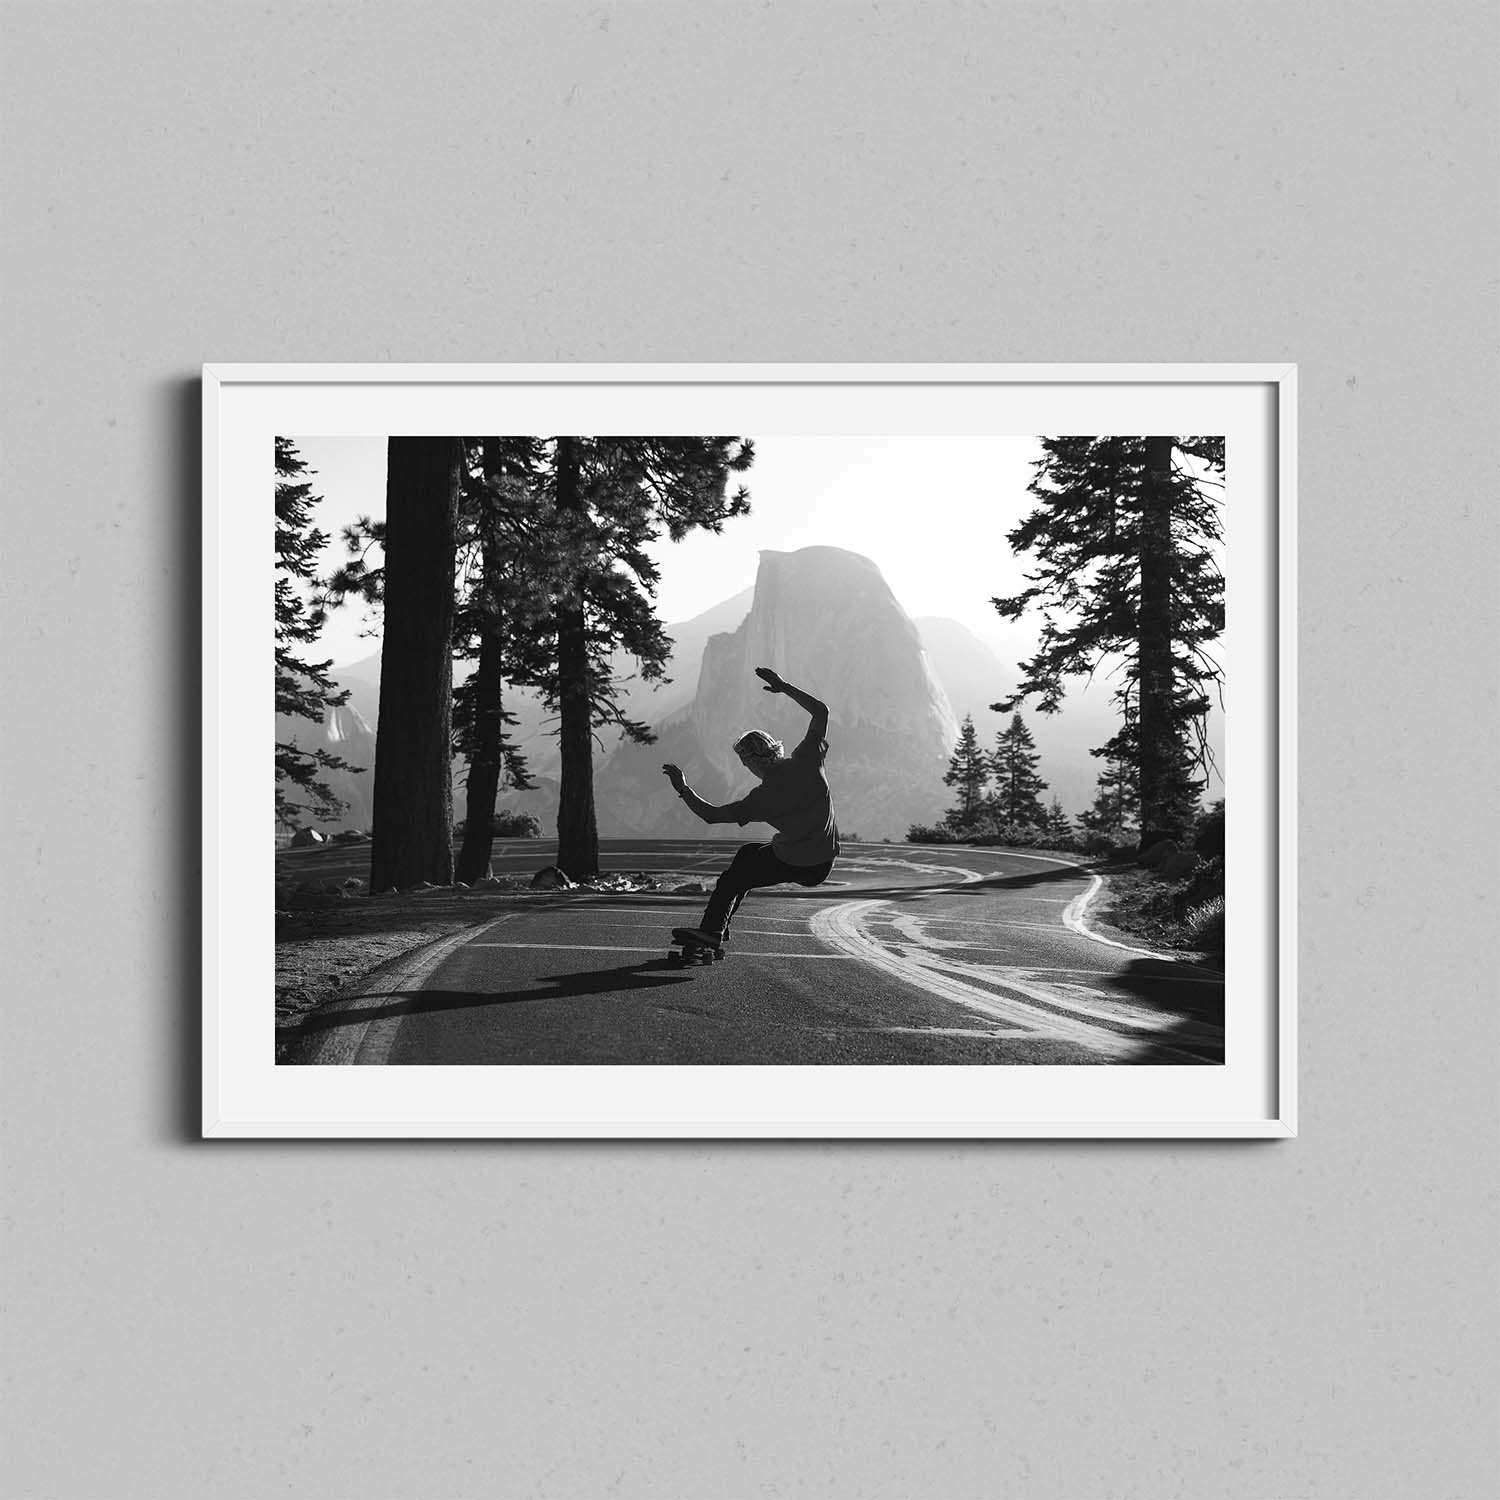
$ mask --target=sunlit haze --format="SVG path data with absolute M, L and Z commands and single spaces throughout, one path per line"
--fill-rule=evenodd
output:
M 880 437 L 836 436 L 756 436 L 754 464 L 741 478 L 750 494 L 751 514 L 726 522 L 720 535 L 698 530 L 676 544 L 664 538 L 649 549 L 661 572 L 656 598 L 658 615 L 666 625 L 682 624 L 754 586 L 762 550 L 790 552 L 813 546 L 837 546 L 873 559 L 908 616 L 955 619 L 990 647 L 997 663 L 995 695 L 1019 677 L 1019 664 L 1033 652 L 1041 622 L 1034 613 L 1015 623 L 1001 619 L 990 600 L 1021 591 L 1030 559 L 1013 554 L 1006 536 L 1039 502 L 1026 490 L 1042 448 L 1037 437 Z M 315 523 L 331 537 L 318 568 L 327 577 L 346 559 L 340 532 L 360 516 L 384 516 L 387 442 L 383 437 L 296 437 L 292 442 L 311 470 Z M 1040 749 L 1055 759 L 1080 736 L 1095 745 L 1109 734 L 1119 662 L 1106 662 L 1092 678 L 1070 681 L 1062 721 L 1030 715 Z M 339 667 L 366 660 L 379 651 L 378 617 L 357 602 L 332 611 L 314 653 Z M 982 694 L 954 706 L 959 717 L 970 711 L 987 737 L 999 723 Z M 1220 746 L 1222 719 L 1216 705 L 1208 720 L 1210 740 Z M 1076 789 L 1064 799 L 1075 811 L 1083 792 Z M 1211 796 L 1221 784 L 1217 770 L 1210 775 Z M 1082 773 L 1092 786 L 1092 765 Z
M 1003 625 L 988 600 L 1021 586 L 1023 566 L 1012 554 L 1005 535 L 1036 503 L 1026 490 L 1040 447 L 1035 437 L 756 437 L 756 461 L 743 478 L 751 498 L 751 514 L 726 522 L 720 535 L 698 531 L 676 544 L 664 539 L 651 549 L 661 571 L 657 612 L 667 623 L 686 620 L 753 585 L 762 549 L 791 551 L 814 545 L 833 545 L 866 555 L 878 565 L 896 597 L 912 617 L 935 615 L 957 619 L 982 636 L 993 638 Z M 297 437 L 294 444 L 312 471 L 313 493 L 323 498 L 315 513 L 317 524 L 333 538 L 320 566 L 326 574 L 344 559 L 339 530 L 361 514 L 380 517 L 385 505 L 385 439 Z M 372 654 L 378 637 L 359 634 L 370 625 L 356 605 L 332 613 L 322 639 L 323 650 L 339 663 Z

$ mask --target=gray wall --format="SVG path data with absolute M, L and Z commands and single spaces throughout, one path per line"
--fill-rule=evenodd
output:
M 1495 1480 L 1495 466 L 1496 20 L 1487 3 L 829 4 L 11 4 L 4 6 L 5 911 L 13 935 L 5 978 L 6 1494 L 17 1496 L 620 1496 L 1471 1497 Z M 1302 1138 L 1277 1144 L 710 1145 L 200 1144 L 193 1140 L 196 370 L 202 360 L 1299 360 L 1302 369 L 1301 676 Z

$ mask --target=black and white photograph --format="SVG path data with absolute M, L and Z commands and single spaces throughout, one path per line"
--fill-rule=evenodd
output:
M 1223 435 L 843 436 L 335 436 L 299 433 L 275 437 L 275 1048 L 279 1064 L 818 1064 L 1213 1067 L 1225 1062 L 1225 802 L 1224 523 L 1235 496 Z
M 1500 954 L 1500 518 L 1494 415 L 1500 408 L 1500 9 L 1493 1 L 794 4 L 794 0 L 12 1 L 0 5 L 0 464 L 5 471 L 6 1026 L 0 1044 L 0 1500 L 1491 1500 L 1500 1493 L 1500 1160 L 1494 1148 Z

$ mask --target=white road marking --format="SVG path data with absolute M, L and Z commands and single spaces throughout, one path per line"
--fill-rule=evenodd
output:
M 814 934 L 839 951 L 862 960 L 885 973 L 924 992 L 974 1010 L 998 1022 L 1024 1026 L 1033 1034 L 1074 1042 L 1096 1052 L 1123 1060 L 1140 1049 L 1140 1041 L 1051 1010 L 1041 1011 L 1026 1001 L 978 987 L 937 969 L 910 954 L 897 954 L 868 936 L 859 922 L 864 914 L 886 903 L 866 901 L 825 908 L 815 914 L 812 925 Z M 1049 993 L 1008 978 L 1003 983 L 1031 999 L 1056 1004 Z
M 1128 1058 L 1144 1042 L 1082 1018 L 1148 1031 L 1172 1027 L 1189 1037 L 1222 1042 L 1222 1031 L 1138 1007 L 1080 985 L 1046 988 L 1027 981 L 1034 974 L 1115 977 L 1108 971 L 1022 965 L 997 966 L 961 963 L 950 950 L 1005 952 L 931 935 L 930 925 L 1061 931 L 1051 924 L 970 922 L 962 918 L 900 916 L 872 918 L 901 932 L 908 941 L 896 946 L 885 945 L 865 931 L 861 918 L 890 902 L 869 900 L 831 905 L 814 913 L 810 934 L 836 950 L 822 953 L 734 950 L 735 958 L 800 959 L 857 959 L 931 995 L 949 1000 L 1003 1024 L 984 1028 L 886 1027 L 883 1031 L 980 1037 L 1023 1036 L 1071 1041 L 1112 1058 Z M 319 1038 L 314 1063 L 384 1063 L 404 1018 L 401 1014 L 360 1022 L 359 1011 L 380 1009 L 382 1002 L 415 996 L 438 966 L 460 947 L 661 954 L 669 943 L 646 946 L 482 941 L 483 933 L 526 912 L 512 910 L 479 928 L 480 942 L 461 932 L 419 950 L 383 978 L 379 987 L 324 1007 L 325 1013 L 349 1014 L 350 1022 Z M 1161 960 L 1193 973 L 1162 975 L 1164 982 L 1223 983 L 1223 975 L 1182 963 L 1176 956 L 1115 941 L 1089 928 L 1084 913 L 1104 883 L 1096 873 L 1059 857 L 995 850 L 1002 858 L 1032 860 L 1071 869 L 1090 883 L 1076 898 L 1019 897 L 1023 900 L 1066 905 L 1062 927 L 1078 936 L 1134 955 Z M 898 858 L 872 861 L 875 870 L 901 869 L 944 877 L 946 885 L 912 892 L 917 899 L 942 895 L 942 889 L 995 877 L 964 867 Z M 581 903 L 591 912 L 674 912 L 702 893 L 639 892 L 646 900 L 610 907 Z M 734 852 L 727 848 L 676 870 L 688 870 L 725 860 Z M 759 920 L 802 926 L 804 918 L 766 916 Z M 631 892 L 583 893 L 607 899 L 634 896 Z M 775 929 L 739 929 L 777 936 Z
M 1063 924 L 1076 933 L 1093 941 L 1140 956 L 1155 957 L 1161 956 L 1151 950 L 1118 942 L 1094 931 L 1087 923 L 1084 915 L 1088 906 L 1103 886 L 1102 878 L 1096 873 L 1090 872 L 1090 886 L 1069 904 L 1062 916 Z
M 962 948 L 968 946 L 962 941 L 944 940 L 932 937 L 925 931 L 927 919 L 913 915 L 902 915 L 889 919 L 889 924 L 906 935 L 910 942 L 921 947 L 936 949 L 943 948 Z
M 1014 930 L 1047 932 L 1059 937 L 1065 936 L 1063 931 L 1054 923 L 1013 922 L 975 922 L 962 918 L 951 918 L 933 917 L 927 920 L 937 924 L 964 926 L 980 926 L 995 930 Z M 871 925 L 896 925 L 893 918 L 876 918 Z
M 933 960 L 943 971 L 983 983 L 992 983 L 1019 990 L 1048 1006 L 1086 1017 L 1148 1031 L 1175 1029 L 1204 1037 L 1221 1035 L 1217 1028 L 1205 1029 L 1184 1021 L 1179 1015 L 1139 1004 L 1131 998 L 1104 993 L 1086 986 L 1068 986 L 1063 989 L 1030 986 L 1022 978 L 1038 971 L 1024 965 L 1006 966 L 967 964 L 945 958 Z M 918 964 L 923 961 L 920 954 L 910 955 Z
M 1074 870 L 1089 880 L 1088 889 L 1070 901 L 1062 915 L 1063 923 L 1068 929 L 1089 940 L 1140 956 L 1156 959 L 1192 969 L 1201 974 L 1214 975 L 1213 971 L 1186 963 L 1175 955 L 1135 945 L 1126 944 L 1104 936 L 1089 926 L 1085 917 L 1086 910 L 1103 885 L 1103 880 L 1097 873 L 1072 861 L 1053 856 L 1025 854 L 1018 851 L 1004 850 L 1004 857 L 1039 861 Z
M 960 877 L 959 883 L 974 883 L 987 878 L 984 872 L 958 866 L 925 864 L 906 860 L 891 861 L 903 868 L 908 868 L 918 872 Z
M 1030 1029 L 1020 1028 L 993 1027 L 979 1028 L 904 1026 L 889 1026 L 870 1029 L 881 1034 L 933 1035 L 985 1039 L 1005 1037 L 1035 1037 L 1036 1033 Z
M 1208 976 L 1215 982 L 1223 983 L 1223 975 L 1190 963 L 1171 953 L 1123 943 L 1104 936 L 1091 928 L 1084 917 L 1087 907 L 1103 887 L 1103 879 L 1096 873 L 1090 871 L 1091 883 L 1088 889 L 1072 901 L 1062 915 L 1063 923 L 1071 930 L 1092 941 L 1140 956 L 1155 959 Z
M 945 925 L 992 930 L 1037 930 L 1058 934 L 1056 926 L 1045 924 L 978 922 L 963 918 L 898 916 L 872 918 L 868 926 L 891 926 L 902 932 L 910 943 L 920 948 L 935 950 L 963 949 L 975 953 L 1009 953 L 1011 949 L 986 946 L 964 940 L 940 939 L 932 936 L 926 929 L 932 926 Z M 1190 969 L 1192 973 L 1179 973 L 1149 976 L 1153 981 L 1223 985 L 1223 974 L 1164 958 L 1176 968 Z M 1050 972 L 1114 976 L 1119 971 L 1098 971 L 1069 966 L 1044 966 L 1027 964 L 1018 967 L 1026 972 Z
M 433 971 L 474 935 L 473 929 L 455 934 L 416 950 L 389 972 L 379 973 L 372 987 L 319 1008 L 314 1015 L 340 1014 L 358 1015 L 362 1011 L 374 1011 L 394 997 L 405 998 L 418 994 Z M 402 1020 L 399 1016 L 356 1021 L 321 1032 L 308 1062 L 313 1065 L 383 1064 Z M 518 913 L 505 913 L 478 930 L 483 933 L 513 919 Z
M 1052 973 L 1118 979 L 1120 970 L 1096 970 L 1071 966 L 1024 965 L 985 965 L 986 971 L 1028 973 Z M 1143 976 L 1152 983 L 1171 983 L 1209 985 L 1222 985 L 1222 975 L 1189 974 L 1164 974 Z M 965 944 L 945 944 L 944 947 L 963 948 L 972 953 L 1010 953 L 1010 949 L 985 947 Z
M 1121 1034 L 1115 1027 L 1124 1026 L 1135 1032 L 1173 1031 L 1186 1040 L 1222 1045 L 1222 1028 L 1196 1023 L 1084 985 L 1040 985 L 1030 977 L 1038 973 L 1082 974 L 1087 971 L 964 963 L 948 953 L 935 952 L 932 938 L 892 949 L 871 936 L 863 920 L 886 902 L 869 901 L 825 909 L 814 917 L 813 934 L 905 982 L 998 1019 L 1024 1022 L 1033 1033 L 1075 1042 L 1110 1056 L 1123 1057 L 1137 1051 L 1144 1042 Z M 1017 993 L 998 995 L 990 986 Z
M 1000 846 L 983 846 L 990 852 L 999 857 L 1038 861 L 1075 869 L 1086 873 L 1086 867 L 1079 865 L 1075 860 L 1065 859 L 1059 856 L 1053 856 L 1025 853 Z

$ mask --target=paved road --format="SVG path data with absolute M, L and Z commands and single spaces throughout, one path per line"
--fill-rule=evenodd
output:
M 293 1061 L 327 1064 L 847 1063 L 1214 1064 L 1223 1061 L 1223 978 L 1088 936 L 1087 904 L 1097 878 L 1062 859 L 971 848 L 858 845 L 846 851 L 829 883 L 809 893 L 787 887 L 751 894 L 737 917 L 727 960 L 711 967 L 674 969 L 665 960 L 669 928 L 696 923 L 704 896 L 577 894 L 518 898 L 478 931 L 457 935 L 381 972 L 363 994 L 342 998 L 309 1017 Z M 735 845 L 624 842 L 607 847 L 605 869 L 650 869 L 712 881 Z M 496 867 L 537 868 L 551 847 L 531 842 L 502 848 Z
M 829 881 L 818 890 L 824 893 L 888 886 L 908 887 L 975 877 L 989 868 L 993 853 L 953 847 L 900 844 L 848 845 Z M 608 840 L 601 842 L 600 859 L 602 873 L 644 873 L 676 881 L 695 881 L 709 888 L 746 837 L 736 828 L 734 838 L 715 840 Z M 328 844 L 306 849 L 280 851 L 277 856 L 277 877 L 323 881 L 369 877 L 370 847 L 366 841 L 356 844 Z M 492 854 L 492 869 L 499 876 L 531 874 L 556 860 L 556 840 L 496 840 Z

